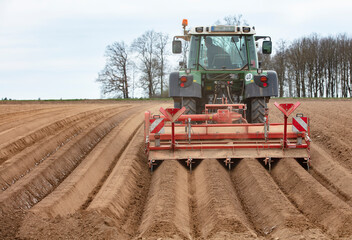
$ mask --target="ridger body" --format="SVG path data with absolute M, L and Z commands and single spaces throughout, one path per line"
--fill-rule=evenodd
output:
M 248 123 L 245 116 L 246 110 L 246 104 L 206 104 L 204 114 L 186 114 L 186 108 L 178 109 L 176 108 L 160 109 L 160 115 L 153 115 L 149 112 L 145 112 L 145 149 L 148 156 L 148 162 L 151 170 L 162 161 L 172 160 L 173 159 L 180 160 L 192 169 L 192 165 L 204 159 L 215 159 L 222 160 L 225 166 L 230 169 L 235 160 L 246 158 L 253 158 L 262 159 L 271 170 L 271 162 L 276 159 L 287 158 L 303 159 L 309 169 L 310 163 L 310 132 L 309 119 L 301 114 L 297 114 L 290 123 L 288 121 L 289 115 L 301 104 L 298 102 L 295 104 L 288 103 L 282 104 L 274 104 L 284 115 L 284 123 L 269 123 L 268 108 L 265 109 L 265 123 Z

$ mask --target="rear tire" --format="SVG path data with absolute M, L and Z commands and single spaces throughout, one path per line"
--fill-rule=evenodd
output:
M 184 97 L 183 100 L 182 104 L 187 110 L 186 114 L 196 114 L 196 99 L 194 98 Z
M 250 101 L 250 115 L 251 123 L 262 123 L 266 122 L 264 120 L 265 114 L 266 102 L 264 97 L 260 98 L 252 98 Z

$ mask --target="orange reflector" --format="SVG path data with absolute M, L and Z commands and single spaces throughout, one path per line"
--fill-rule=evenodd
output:
M 184 87 L 184 83 L 181 83 L 180 86 L 183 87 Z
M 261 76 L 260 79 L 261 82 L 266 82 L 268 80 L 266 76 Z
M 182 24 L 182 26 L 186 27 L 187 25 L 188 27 L 188 20 L 187 19 L 183 19 Z
M 187 82 L 187 77 L 185 76 L 183 76 L 180 78 L 181 82 Z

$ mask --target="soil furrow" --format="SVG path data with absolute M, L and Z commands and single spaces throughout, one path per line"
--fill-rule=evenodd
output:
M 131 115 L 108 134 L 92 151 L 81 163 L 56 189 L 33 208 L 32 211 L 42 215 L 53 217 L 60 215 L 64 215 L 73 213 L 82 207 L 81 206 L 94 198 L 93 192 L 97 191 L 96 187 L 110 169 L 113 169 L 121 153 L 125 148 L 142 122 L 143 117 L 140 113 L 141 111 L 140 107 L 133 110 L 137 115 Z
M 163 162 L 153 173 L 147 202 L 144 211 L 141 224 L 139 228 L 140 233 L 139 237 L 145 239 L 165 238 L 170 239 L 191 239 L 191 228 L 189 220 L 190 219 L 189 202 L 188 175 L 187 169 L 185 168 L 175 160 L 169 160 Z
M 231 171 L 224 167 L 222 161 L 206 159 L 195 163 L 191 174 L 182 160 L 165 160 L 150 174 L 144 150 L 144 132 L 141 126 L 144 108 L 157 114 L 159 106 L 172 105 L 169 101 L 147 101 L 143 102 L 125 101 L 119 102 L 111 101 L 85 102 L 34 104 L 0 104 L 0 158 L 3 162 L 0 166 L 0 201 L 0 239 L 127 239 L 276 239 L 352 239 L 352 175 L 351 166 L 352 138 L 348 130 L 352 115 L 352 101 L 274 99 L 280 103 L 299 101 L 303 103 L 288 120 L 298 112 L 310 117 L 312 143 L 311 150 L 312 167 L 308 173 L 295 159 L 275 160 L 271 173 L 266 170 L 261 161 L 254 159 L 245 159 L 235 162 Z M 270 122 L 283 122 L 283 115 L 270 101 Z M 335 115 L 331 117 L 332 107 Z
M 16 123 L 18 124 L 25 123 L 27 119 L 37 115 L 44 114 L 48 112 L 54 111 L 65 108 L 67 109 L 71 107 L 67 105 L 63 106 L 48 106 L 44 107 L 39 105 L 35 107 L 33 105 L 28 109 L 22 109 L 23 106 L 15 105 L 8 105 L 6 109 L 1 109 L 0 120 L 0 132 L 4 130 L 2 129 L 10 128 Z
M 328 189 L 342 200 L 352 206 L 352 185 L 351 187 L 352 179 L 352 173 L 347 169 L 342 166 L 336 161 L 325 151 L 317 145 L 313 143 L 311 149 L 312 167 L 310 170 L 310 174 L 318 181 Z
M 97 122 L 95 126 L 87 129 L 73 140 L 67 144 L 58 152 L 34 169 L 31 174 L 29 174 L 17 181 L 16 184 L 0 195 L 0 210 L 5 211 L 8 209 L 15 208 L 28 209 L 38 202 L 55 189 L 74 169 L 102 138 L 121 122 L 125 118 L 129 115 L 129 111 L 122 111 L 106 119 L 103 119 Z
M 68 128 L 73 124 L 83 119 L 88 117 L 96 112 L 96 114 L 100 114 L 98 113 L 105 110 L 103 109 L 96 109 L 65 117 L 50 124 L 46 124 L 40 128 L 36 130 L 32 131 L 28 131 L 25 135 L 6 143 L 1 146 L 0 153 L 0 164 L 2 163 L 11 157 L 31 146 L 44 138 L 54 134 L 58 131 Z
M 197 225 L 200 230 L 201 236 L 205 239 L 234 238 L 237 239 L 252 239 L 257 237 L 242 208 L 241 203 L 237 196 L 232 184 L 230 177 L 226 169 L 216 160 L 204 159 L 194 171 L 195 196 L 197 220 L 198 220 Z
M 308 172 L 303 170 L 301 166 L 293 159 L 281 159 L 275 166 L 272 171 L 272 176 L 281 189 L 295 206 L 311 221 L 331 235 L 335 237 L 352 237 L 352 208 L 328 190 L 312 177 Z
M 16 111 L 16 108 L 14 108 L 13 111 L 10 111 L 6 113 L 2 113 L 5 111 L 1 110 L 2 114 L 0 114 L 0 132 L 3 127 L 1 127 L 3 124 L 7 124 L 12 121 L 14 120 L 18 120 L 18 118 L 25 119 L 30 116 L 38 113 L 47 111 L 47 108 L 33 109 Z
M 195 193 L 196 191 L 194 174 L 193 174 L 191 170 L 188 174 L 188 179 L 189 199 L 189 203 L 190 219 L 189 219 L 191 230 L 191 235 L 192 239 L 202 239 L 202 238 L 198 222 L 199 222 L 198 218 L 197 209 L 197 202 Z
M 77 109 L 72 106 L 68 106 L 64 107 L 54 107 L 50 109 L 46 109 L 45 111 L 41 112 L 28 116 L 23 116 L 14 120 L 5 123 L 0 126 L 0 146 L 6 143 L 7 139 L 13 138 L 13 136 L 21 136 L 34 129 L 39 128 L 50 121 L 50 122 L 54 122 L 59 116 L 65 116 L 69 113 L 77 113 Z M 85 108 L 87 107 L 82 107 Z
M 98 195 L 89 206 L 87 210 L 80 210 L 71 215 L 61 216 L 58 221 L 54 221 L 46 214 L 41 214 L 41 211 L 46 211 L 45 207 L 42 203 L 48 198 L 46 198 L 32 209 L 22 225 L 22 232 L 21 236 L 38 238 L 38 234 L 33 234 L 33 232 L 39 232 L 37 223 L 47 221 L 44 229 L 57 238 L 70 238 L 72 231 L 77 231 L 77 229 L 86 224 L 94 228 L 94 232 L 84 231 L 81 233 L 82 238 L 116 239 L 131 239 L 135 236 L 139 226 L 143 212 L 144 204 L 146 202 L 151 179 L 151 175 L 146 166 L 144 150 L 144 143 L 142 139 L 144 133 L 141 127 L 133 137 L 123 153 L 120 157 Z M 72 221 L 76 222 L 78 219 L 79 223 L 72 226 L 67 226 L 66 222 Z M 61 205 L 62 213 L 67 212 L 62 203 L 58 202 Z M 70 200 L 67 204 L 74 203 L 77 199 Z M 82 190 L 82 186 L 77 185 L 76 188 Z M 57 232 L 56 229 L 63 229 Z
M 231 175 L 239 196 L 247 214 L 253 223 L 256 229 L 261 235 L 273 238 L 286 239 L 296 239 L 300 237 L 304 237 L 304 239 L 327 239 L 327 237 L 322 234 L 321 230 L 309 222 L 307 218 L 300 213 L 290 202 L 280 190 L 264 167 L 255 159 L 243 159 L 237 165 Z
M 109 176 L 86 210 L 91 211 L 98 212 L 102 215 L 109 216 L 114 220 L 116 225 L 120 227 L 120 231 L 130 239 L 137 234 L 138 228 L 141 222 L 144 206 L 146 202 L 150 185 L 151 175 L 147 167 L 144 150 L 144 144 L 141 140 L 143 136 L 144 132 L 141 127 L 133 137 L 127 148 L 120 157 Z
M 116 109 L 111 108 L 101 111 L 99 111 L 84 117 L 81 121 L 78 120 L 64 126 L 63 130 L 51 134 L 53 135 L 34 143 L 32 146 L 27 148 L 4 163 L 0 167 L 0 188 L 4 191 L 18 180 L 26 175 L 33 169 L 54 154 L 61 148 L 75 137 L 79 135 L 80 133 L 94 124 L 100 119 L 104 118 L 116 113 Z M 124 110 L 124 106 L 117 110 L 120 111 Z

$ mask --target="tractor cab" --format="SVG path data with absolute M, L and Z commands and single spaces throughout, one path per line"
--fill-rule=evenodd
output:
M 259 68 L 258 59 L 256 49 L 256 40 L 263 38 L 271 38 L 269 37 L 254 37 L 255 32 L 254 27 L 225 26 L 219 25 L 220 26 L 200 27 L 196 27 L 187 32 L 187 37 L 183 36 L 176 36 L 172 45 L 180 45 L 180 40 L 175 40 L 175 39 L 182 38 L 189 41 L 188 60 L 188 69 L 199 70 L 229 70 L 233 71 L 248 70 L 255 70 Z M 271 52 L 271 41 L 263 41 L 263 53 L 267 54 Z M 173 47 L 175 53 L 179 53 L 182 51 L 181 47 L 177 48 Z

